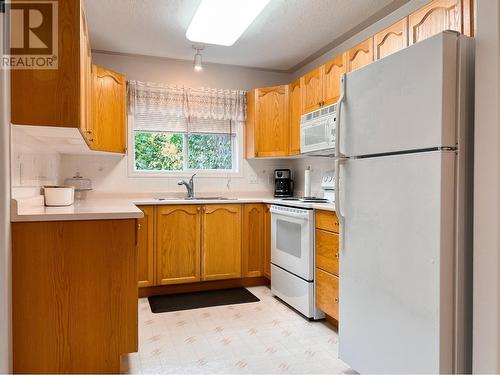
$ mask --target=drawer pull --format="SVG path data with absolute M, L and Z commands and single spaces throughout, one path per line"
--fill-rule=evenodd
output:
M 339 252 L 335 253 L 335 258 L 337 258 L 338 260 L 339 256 L 339 253 L 337 253 Z
M 340 302 L 339 301 L 338 297 L 336 297 L 335 300 L 336 303 Z

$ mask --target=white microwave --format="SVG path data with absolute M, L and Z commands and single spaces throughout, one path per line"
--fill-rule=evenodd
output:
M 333 156 L 335 152 L 335 139 L 337 115 L 337 104 L 333 104 L 306 114 L 301 116 L 300 133 L 301 153 L 304 154 L 326 156 Z

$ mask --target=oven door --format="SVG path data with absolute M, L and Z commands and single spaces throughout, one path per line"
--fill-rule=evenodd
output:
M 272 244 L 271 263 L 305 280 L 310 281 L 314 280 L 314 264 L 313 227 L 314 223 L 312 210 L 273 205 L 271 208 L 271 242 Z

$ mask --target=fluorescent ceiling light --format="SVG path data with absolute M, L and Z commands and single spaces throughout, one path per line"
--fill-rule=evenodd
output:
M 186 32 L 187 39 L 194 42 L 227 46 L 233 45 L 269 2 L 271 0 L 202 0 L 200 5 Z

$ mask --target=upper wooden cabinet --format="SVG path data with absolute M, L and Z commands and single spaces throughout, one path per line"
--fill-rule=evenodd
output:
M 202 206 L 190 205 L 166 205 L 157 207 L 157 233 L 156 237 L 157 245 L 157 254 L 156 258 L 157 268 L 156 284 L 160 285 L 186 283 L 200 281 L 201 269 L 200 271 L 201 247 L 201 216 Z
M 322 106 L 323 96 L 323 67 L 320 67 L 304 75 L 301 79 L 302 93 L 303 113 L 307 113 L 316 110 Z
M 383 58 L 408 46 L 408 37 L 407 33 L 408 27 L 408 23 L 407 18 L 404 18 L 379 33 L 375 34 L 374 39 L 374 60 L 377 60 Z
M 96 65 L 92 65 L 92 123 L 90 148 L 94 150 L 121 153 L 126 153 L 126 78 L 124 75 Z
M 462 1 L 467 2 L 470 0 L 434 0 L 409 16 L 409 45 L 413 44 L 428 38 L 444 30 L 451 30 L 463 32 Z
M 80 75 L 81 79 L 80 94 L 81 104 L 80 109 L 82 122 L 81 120 L 80 131 L 89 147 L 91 146 L 92 142 L 92 60 L 90 42 L 89 38 L 85 13 L 83 7 L 81 7 L 81 17 L 80 24 L 82 36 L 80 40 L 81 43 L 80 48 L 81 53 L 80 56 Z
M 289 97 L 290 101 L 289 105 L 290 113 L 290 146 L 289 155 L 296 155 L 300 154 L 300 125 L 302 110 L 301 84 L 301 80 L 297 79 L 289 85 Z
M 288 110 L 289 104 L 288 89 L 288 85 L 277 86 L 255 89 L 247 93 L 247 107 L 246 136 L 246 158 L 263 157 L 270 157 L 287 156 L 289 151 L 289 115 Z
M 242 277 L 241 256 L 241 205 L 235 204 L 215 204 L 203 206 L 202 252 L 202 280 L 215 280 L 237 278 Z
M 337 56 L 325 64 L 323 66 L 323 105 L 327 105 L 332 104 L 337 102 L 340 96 L 340 84 L 341 76 L 347 71 L 347 67 L 346 54 L 344 53 Z
M 140 206 L 139 208 L 143 211 L 144 217 L 137 220 L 137 250 L 138 282 L 138 286 L 141 287 L 153 286 L 155 283 L 154 258 L 154 224 L 155 220 L 154 215 L 154 206 Z
M 85 18 L 80 0 L 58 1 L 58 23 L 59 27 L 58 40 L 58 69 L 39 69 L 11 70 L 11 123 L 22 125 L 36 125 L 60 127 L 70 127 L 84 129 L 88 120 L 87 113 L 83 107 L 87 101 L 85 86 L 87 70 L 84 66 L 88 54 L 87 45 L 83 40 L 88 38 Z
M 340 81 L 341 77 L 347 70 L 346 54 L 343 53 L 330 60 L 325 64 L 301 77 L 302 95 L 302 113 L 307 113 L 327 105 L 335 103 L 338 99 L 340 95 Z
M 348 50 L 347 55 L 347 61 L 348 67 L 347 71 L 351 72 L 373 62 L 373 37 L 362 42 Z
M 243 229 L 242 233 L 243 237 L 242 245 L 243 261 L 243 277 L 255 277 L 262 276 L 264 272 L 264 224 L 264 210 L 266 206 L 262 204 L 245 204 L 243 207 Z

